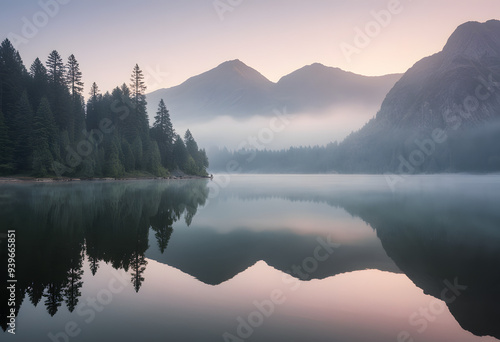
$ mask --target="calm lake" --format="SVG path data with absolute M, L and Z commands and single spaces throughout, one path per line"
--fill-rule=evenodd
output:
M 1 341 L 191 341 L 196 342 L 219 341 L 337 341 L 341 342 L 436 341 L 472 342 L 500 341 L 500 175 L 429 175 L 404 177 L 392 190 L 384 176 L 312 175 L 218 175 L 214 180 L 180 180 L 58 183 L 48 184 L 0 184 L 0 246 L 2 266 L 1 317 Z M 15 335 L 9 333 L 9 319 L 6 236 L 8 230 L 16 230 L 15 291 L 16 304 Z

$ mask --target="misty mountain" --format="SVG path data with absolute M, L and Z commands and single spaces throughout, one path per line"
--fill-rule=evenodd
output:
M 158 90 L 147 95 L 148 107 L 151 122 L 160 99 L 163 98 L 174 120 L 179 121 L 185 121 L 209 119 L 219 116 L 230 116 L 236 118 L 244 118 L 256 115 L 268 116 L 272 114 L 274 109 L 281 109 L 286 106 L 288 113 L 326 110 L 331 107 L 344 104 L 371 105 L 378 107 L 389 90 L 401 75 L 397 74 L 377 77 L 367 77 L 344 71 L 337 68 L 327 67 L 318 63 L 304 67 L 280 79 L 277 83 L 273 83 L 257 71 L 238 60 L 224 62 L 213 69 L 197 76 L 192 77 L 180 85 L 171 88 Z
M 276 85 L 275 89 L 275 96 L 282 103 L 287 106 L 288 110 L 292 112 L 303 112 L 323 110 L 336 105 L 346 104 L 344 105 L 355 104 L 369 106 L 379 106 L 387 93 L 400 78 L 402 74 L 395 74 L 382 76 L 370 77 L 360 75 L 344 71 L 338 68 L 328 67 L 318 63 L 304 67 L 281 78 Z
M 442 51 L 419 61 L 407 71 L 387 94 L 377 115 L 356 132 L 349 135 L 339 144 L 333 143 L 323 147 L 296 147 L 278 151 L 229 151 L 225 149 L 213 149 L 209 151 L 212 171 L 225 170 L 228 161 L 237 161 L 240 172 L 269 173 L 327 173 L 331 172 L 352 173 L 394 173 L 401 174 L 425 172 L 500 172 L 500 21 L 492 20 L 485 23 L 469 22 L 459 26 L 449 39 Z M 282 84 L 293 83 L 293 78 L 300 78 L 304 89 L 293 96 L 288 103 L 298 102 L 297 107 L 308 102 L 305 98 L 319 104 L 324 94 L 309 91 L 306 74 L 313 74 L 312 70 L 322 70 L 320 65 L 311 65 L 285 77 L 279 82 L 277 88 L 287 88 Z M 333 102 L 349 98 L 348 82 L 344 81 L 345 87 L 331 92 L 340 96 L 331 98 Z M 333 89 L 332 85 L 326 86 L 331 78 L 325 74 L 321 82 L 321 71 L 317 71 L 315 79 L 319 88 Z M 366 80 L 355 82 L 357 77 L 350 75 L 352 88 L 361 89 Z M 337 69 L 327 68 L 330 73 L 345 74 Z M 371 98 L 366 94 L 367 101 L 372 101 L 376 94 Z
M 459 26 L 449 39 L 442 51 L 419 61 L 403 75 L 387 95 L 378 114 L 360 130 L 346 138 L 339 148 L 339 157 L 336 161 L 338 171 L 351 172 L 394 172 L 403 173 L 449 171 L 491 171 L 500 170 L 500 21 L 492 20 L 485 23 L 469 22 Z
M 272 109 L 273 104 L 271 91 L 273 83 L 256 71 L 238 60 L 223 63 L 217 67 L 200 75 L 192 77 L 180 85 L 171 88 L 158 90 L 147 95 L 150 116 L 155 115 L 157 103 L 163 98 L 172 116 L 181 119 L 192 119 L 209 118 L 219 115 L 228 115 L 243 116 L 266 112 Z

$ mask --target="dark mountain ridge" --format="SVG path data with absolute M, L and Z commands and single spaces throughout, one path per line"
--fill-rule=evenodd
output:
M 362 129 L 346 138 L 340 146 L 341 157 L 337 162 L 339 171 L 350 172 L 390 172 L 408 170 L 415 172 L 461 171 L 485 171 L 498 170 L 500 166 L 500 151 L 498 141 L 500 137 L 500 31 L 500 21 L 491 20 L 485 23 L 469 22 L 459 26 L 449 39 L 442 51 L 421 60 L 408 70 L 388 93 L 377 116 L 365 125 Z M 440 139 L 433 139 L 433 132 L 440 135 Z M 426 142 L 427 149 L 422 147 L 422 142 Z

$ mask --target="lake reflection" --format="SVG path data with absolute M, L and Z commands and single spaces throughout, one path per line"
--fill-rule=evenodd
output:
M 18 311 L 16 337 L 24 341 L 106 341 L 398 341 L 495 341 L 500 338 L 498 285 L 500 280 L 500 176 L 409 176 L 393 193 L 382 176 L 281 176 L 231 176 L 226 187 L 227 179 L 179 181 L 88 182 L 71 184 L 1 185 L 0 205 L 1 233 L 14 228 L 17 234 L 17 299 Z M 7 306 L 1 305 L 1 324 L 6 329 Z M 76 328 L 65 331 L 68 322 L 74 322 Z M 6 293 L 2 291 L 1 303 L 7 303 Z M 1 241 L 2 261 L 7 253 Z

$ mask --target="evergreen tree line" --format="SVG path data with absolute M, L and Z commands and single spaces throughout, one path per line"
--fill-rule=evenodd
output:
M 324 146 L 302 146 L 279 150 L 254 150 L 244 149 L 232 151 L 225 148 L 216 148 L 209 151 L 211 170 L 233 173 L 334 173 L 357 174 L 363 173 L 378 174 L 388 173 L 405 174 L 456 172 L 491 173 L 500 171 L 500 119 L 492 119 L 457 131 L 448 130 L 443 141 L 437 142 L 432 140 L 432 130 L 419 132 L 415 129 L 400 129 L 391 131 L 383 128 L 368 135 L 362 130 L 351 134 L 339 143 L 335 141 Z
M 169 113 L 163 100 L 159 104 L 154 123 L 150 128 L 146 107 L 144 74 L 137 64 L 133 69 L 130 84 L 117 87 L 111 92 L 101 93 L 96 83 L 92 84 L 88 102 L 84 102 L 82 75 L 79 65 L 74 55 L 69 56 L 66 65 L 57 51 L 51 51 L 44 65 L 38 57 L 27 71 L 20 55 L 7 38 L 0 44 L 0 175 L 64 176 L 89 178 L 96 177 L 114 177 L 151 175 L 158 176 L 167 176 L 170 171 L 178 170 L 191 175 L 207 176 L 208 159 L 204 150 L 199 148 L 189 129 L 182 137 L 176 133 L 171 122 Z
M 231 151 L 226 148 L 220 148 L 209 151 L 211 163 L 211 170 L 233 173 L 327 173 L 336 172 L 337 161 L 339 153 L 338 143 L 334 142 L 324 146 L 291 147 L 291 148 L 279 150 L 256 150 L 244 149 Z

